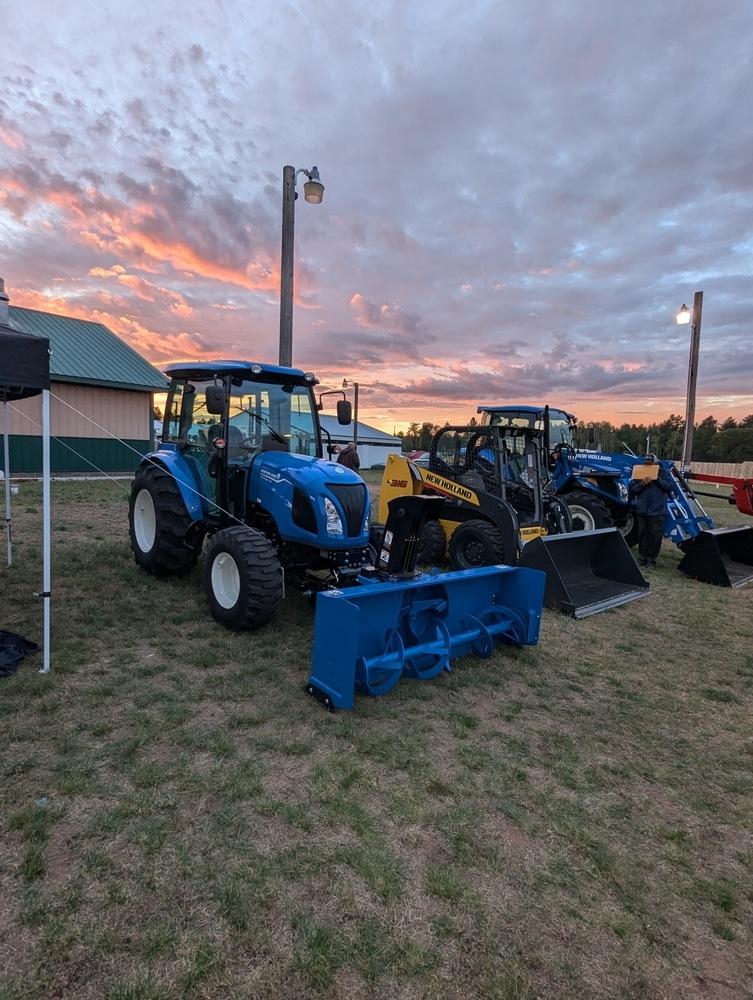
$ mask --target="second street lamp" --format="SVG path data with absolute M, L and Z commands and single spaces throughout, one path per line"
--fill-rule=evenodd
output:
M 696 391 L 698 369 L 703 291 L 696 291 L 694 297 L 692 313 L 684 303 L 675 318 L 678 325 L 691 324 L 691 333 L 690 342 L 685 424 L 681 466 L 682 473 L 689 472 L 691 463 L 693 446 Z
M 294 222 L 296 193 L 296 181 L 299 174 L 303 173 L 307 179 L 304 185 L 304 199 L 311 204 L 319 204 L 323 201 L 324 186 L 320 179 L 318 168 L 314 166 L 309 170 L 302 168 L 296 170 L 292 165 L 286 165 L 283 170 L 281 270 L 280 309 L 279 364 L 288 367 L 292 366 L 292 327 L 294 271 Z

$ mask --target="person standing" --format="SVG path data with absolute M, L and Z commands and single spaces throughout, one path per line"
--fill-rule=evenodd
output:
M 629 488 L 629 495 L 635 501 L 639 542 L 639 564 L 643 567 L 654 567 L 661 547 L 663 535 L 663 527 L 666 515 L 667 498 L 672 494 L 673 489 L 670 474 L 660 466 L 656 478 L 646 477 L 640 480 L 632 479 Z M 644 460 L 644 465 L 653 466 L 657 464 L 656 454 L 647 454 Z
M 357 450 L 353 442 L 349 441 L 340 451 L 337 460 L 338 464 L 342 464 L 346 467 L 356 471 L 360 468 L 360 460 L 358 456 Z

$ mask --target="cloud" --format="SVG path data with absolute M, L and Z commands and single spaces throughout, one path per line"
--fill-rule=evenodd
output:
M 673 326 L 673 311 L 699 287 L 705 292 L 699 412 L 704 413 L 704 394 L 753 411 L 749 341 L 753 243 L 752 123 L 749 100 L 752 6 L 697 4 L 691 17 L 677 0 L 642 10 L 590 0 L 554 3 L 368 5 L 364 2 L 268 4 L 182 5 L 166 0 L 69 8 L 64 19 L 50 20 L 45 0 L 25 0 L 4 15 L 5 58 L 0 73 L 0 252 L 3 272 L 13 297 L 110 318 L 110 325 L 153 359 L 166 360 L 168 351 L 275 358 L 277 346 L 282 165 L 319 165 L 326 190 L 323 205 L 295 203 L 295 362 L 379 386 L 369 404 L 383 420 L 472 411 L 479 397 L 558 402 L 588 415 L 677 408 L 685 389 L 688 332 Z

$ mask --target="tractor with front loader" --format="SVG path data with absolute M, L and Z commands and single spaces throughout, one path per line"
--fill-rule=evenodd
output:
M 404 675 L 426 680 L 450 668 L 452 659 L 472 652 L 487 657 L 497 643 L 530 644 L 537 643 L 544 587 L 543 573 L 501 566 L 470 572 L 425 575 L 415 570 L 423 524 L 437 518 L 437 504 L 426 498 L 402 498 L 389 507 L 386 529 L 375 536 L 370 526 L 370 501 L 367 486 L 354 471 L 324 458 L 319 412 L 324 402 L 315 396 L 316 376 L 296 369 L 234 360 L 171 365 L 166 371 L 170 378 L 160 448 L 142 460 L 132 486 L 129 513 L 130 541 L 138 566 L 157 577 L 189 573 L 203 555 L 203 584 L 214 619 L 233 629 L 255 629 L 272 619 L 287 589 L 296 587 L 316 599 L 312 668 L 307 690 L 329 708 L 352 708 L 354 691 L 383 695 Z M 343 396 L 337 403 L 339 423 L 351 423 L 350 403 Z
M 380 518 L 386 518 L 390 502 L 401 496 L 435 496 L 444 499 L 439 518 L 424 525 L 419 556 L 422 562 L 437 565 L 446 557 L 455 570 L 501 563 L 538 568 L 547 573 L 546 603 L 580 619 L 647 595 L 649 587 L 619 532 L 613 528 L 574 532 L 571 514 L 565 501 L 544 489 L 545 455 L 540 438 L 523 427 L 475 426 L 445 427 L 436 432 L 430 445 L 428 465 L 424 468 L 402 456 L 389 455 L 380 490 Z
M 546 406 L 478 406 L 484 427 L 524 428 L 541 442 L 548 459 L 548 491 L 567 503 L 576 527 L 593 529 L 613 525 L 617 526 L 631 547 L 638 542 L 635 508 L 628 491 L 634 468 L 642 460 L 630 452 L 601 452 L 590 430 L 586 448 L 581 447 L 577 437 L 577 420 L 571 413 Z M 695 580 L 737 588 L 753 581 L 753 525 L 717 528 L 698 498 L 704 494 L 692 487 L 689 479 L 704 479 L 703 474 L 687 477 L 670 461 L 665 459 L 658 463 L 669 475 L 674 489 L 667 502 L 663 536 L 678 546 L 684 554 L 677 568 Z M 728 483 L 733 487 L 732 500 L 743 514 L 753 511 L 753 486 L 744 480 L 729 479 Z

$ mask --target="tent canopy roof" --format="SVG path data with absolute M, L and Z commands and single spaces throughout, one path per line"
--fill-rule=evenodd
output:
M 49 342 L 46 338 L 31 336 L 0 324 L 0 401 L 16 400 L 39 394 L 50 386 L 49 367 Z

